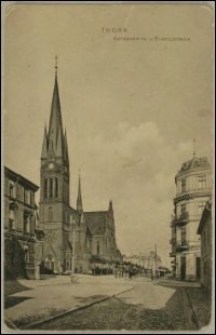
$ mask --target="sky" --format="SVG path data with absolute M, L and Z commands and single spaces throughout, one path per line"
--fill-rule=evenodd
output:
M 117 243 L 122 254 L 144 253 L 154 249 L 155 244 L 165 266 L 170 264 L 169 252 L 171 248 L 169 241 L 171 237 L 170 224 L 175 192 L 175 175 L 183 162 L 192 158 L 193 148 L 193 139 L 196 139 L 196 148 L 197 156 L 207 156 L 212 162 L 213 110 L 213 13 L 207 6 L 136 5 L 13 5 L 8 8 L 5 21 L 4 50 L 4 164 L 40 186 L 40 159 L 44 128 L 49 119 L 54 82 L 55 55 L 58 55 L 58 78 L 63 122 L 67 132 L 69 151 L 71 181 L 70 185 L 71 205 L 75 206 L 77 194 L 79 169 L 81 170 L 83 205 L 85 211 L 107 210 L 110 198 L 113 202 L 115 219 Z M 121 28 L 124 32 L 111 32 L 112 28 Z M 184 38 L 177 41 L 172 38 Z

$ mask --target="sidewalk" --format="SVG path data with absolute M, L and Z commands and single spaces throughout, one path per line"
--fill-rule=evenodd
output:
M 169 276 L 163 276 L 165 277 L 161 277 L 154 280 L 153 282 L 157 283 L 166 284 L 178 287 L 189 287 L 200 288 L 201 286 L 199 282 L 187 281 L 183 281 L 177 280 Z
M 155 284 L 162 284 L 162 286 L 165 286 L 174 288 L 184 288 L 186 293 L 187 293 L 190 304 L 194 314 L 195 321 L 199 326 L 200 329 L 206 326 L 210 323 L 212 315 L 212 299 L 211 294 L 207 293 L 201 286 L 202 285 L 198 282 L 193 282 L 179 281 L 174 279 L 170 277 L 163 277 L 155 281 Z
M 203 288 L 187 288 L 186 291 L 189 297 L 191 303 L 193 307 L 193 310 L 195 314 L 197 323 L 198 323 L 200 328 L 207 326 L 210 322 L 210 321 L 214 322 L 210 318 L 213 317 L 214 313 L 212 313 L 212 299 L 211 294 L 207 293 Z
M 121 278 L 115 278 L 112 276 L 100 276 L 76 275 L 77 282 L 71 284 L 70 276 L 60 276 L 53 278 L 38 281 L 32 280 L 18 280 L 19 285 L 27 290 L 6 296 L 5 318 L 15 324 L 18 328 L 35 321 L 49 316 L 58 314 L 67 310 L 73 310 L 82 307 L 106 297 L 118 294 L 133 287 L 133 283 L 126 281 Z

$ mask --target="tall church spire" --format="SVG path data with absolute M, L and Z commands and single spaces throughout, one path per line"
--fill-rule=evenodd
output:
M 82 203 L 81 188 L 81 181 L 80 174 L 79 174 L 78 189 L 77 205 L 77 210 L 80 215 L 82 214 L 83 210 Z
M 65 130 L 64 141 L 64 145 L 65 153 L 64 151 L 66 161 L 70 162 L 69 161 L 68 148 L 67 139 L 66 128 Z
M 48 155 L 50 152 L 54 152 L 55 156 L 58 157 L 64 157 L 65 145 L 65 141 L 63 131 L 63 124 L 62 119 L 60 102 L 59 93 L 58 83 L 57 70 L 58 69 L 57 62 L 57 57 L 56 55 L 55 62 L 55 78 L 53 94 L 52 101 L 50 116 L 48 133 L 47 136 L 47 149 Z

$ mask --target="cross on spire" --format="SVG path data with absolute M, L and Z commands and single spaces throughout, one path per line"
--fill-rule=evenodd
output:
M 58 57 L 56 54 L 55 59 L 55 72 L 57 76 L 58 62 Z

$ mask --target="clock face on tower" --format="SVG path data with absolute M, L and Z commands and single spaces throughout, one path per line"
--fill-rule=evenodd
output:
M 49 163 L 48 167 L 51 171 L 54 167 L 54 164 L 52 162 L 50 163 Z

